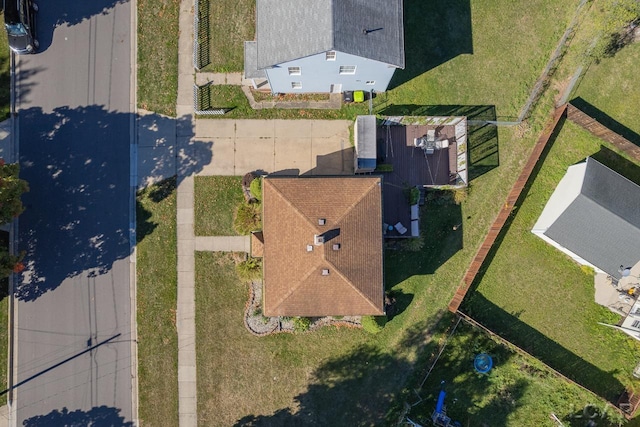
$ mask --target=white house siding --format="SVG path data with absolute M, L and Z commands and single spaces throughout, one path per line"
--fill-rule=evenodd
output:
M 580 194 L 586 171 L 586 161 L 569 167 L 566 173 L 557 186 L 543 210 L 532 230 L 533 233 L 540 236 L 549 229 L 549 228 L 576 198 Z
M 284 63 L 264 71 L 266 71 L 271 88 L 273 93 L 327 93 L 331 91 L 332 85 L 340 84 L 342 91 L 359 90 L 382 92 L 386 90 L 396 68 L 387 64 L 353 55 L 348 54 L 337 51 L 335 60 L 331 61 L 326 60 L 326 52 Z M 340 66 L 356 66 L 355 74 L 339 74 Z M 301 75 L 289 75 L 288 67 L 300 67 Z M 292 82 L 298 82 L 302 84 L 301 89 L 292 89 Z M 375 81 L 374 85 L 367 85 L 366 81 Z

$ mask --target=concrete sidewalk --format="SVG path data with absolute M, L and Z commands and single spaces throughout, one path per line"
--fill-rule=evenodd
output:
M 195 261 L 194 257 L 195 241 L 193 228 L 194 216 L 193 210 L 194 196 L 193 192 L 194 178 L 181 168 L 178 172 L 177 207 L 177 249 L 178 279 L 176 324 L 178 339 L 178 411 L 180 427 L 192 427 L 197 426 L 196 348 L 195 341 Z M 193 113 L 193 65 L 192 61 L 193 45 L 193 0 L 181 0 L 179 18 L 178 63 L 178 90 L 176 111 L 179 123 L 176 127 L 176 153 L 188 152 L 194 132 Z M 179 176 L 186 172 L 188 176 Z

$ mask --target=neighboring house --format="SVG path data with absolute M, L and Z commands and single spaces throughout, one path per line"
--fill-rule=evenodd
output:
M 256 41 L 245 42 L 245 78 L 254 79 L 267 79 L 273 93 L 337 93 L 348 90 L 361 90 L 381 92 L 386 90 L 396 68 L 404 69 L 405 63 L 404 49 L 403 4 L 401 0 L 274 0 L 256 0 Z
M 616 281 L 622 277 L 621 268 L 633 267 L 637 272 L 637 265 L 640 261 L 640 186 L 591 158 L 587 158 L 586 162 L 570 166 L 550 198 L 533 228 L 532 232 L 581 264 L 591 266 L 596 272 L 608 274 Z M 621 326 L 624 332 L 640 340 L 640 304 L 636 301 Z
M 384 315 L 383 247 L 382 228 L 382 179 L 378 177 L 284 177 L 270 176 L 263 179 L 263 312 L 265 316 L 300 316 L 317 317 L 331 315 Z

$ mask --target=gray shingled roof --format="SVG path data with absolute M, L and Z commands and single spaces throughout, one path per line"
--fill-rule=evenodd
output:
M 257 68 L 262 69 L 293 60 L 327 51 L 334 50 L 363 57 L 404 68 L 403 0 L 257 0 L 257 9 L 256 38 L 258 43 Z M 364 30 L 375 30 L 365 34 Z
M 619 277 L 618 269 L 620 265 L 633 266 L 640 260 L 640 187 L 634 183 L 591 158 L 588 158 L 585 174 L 580 194 L 576 198 L 549 228 L 544 234 L 577 255 L 611 275 Z
M 244 44 L 244 78 L 248 79 L 257 78 L 266 78 L 266 74 L 264 70 L 259 70 L 257 67 L 257 43 L 254 41 L 246 41 Z

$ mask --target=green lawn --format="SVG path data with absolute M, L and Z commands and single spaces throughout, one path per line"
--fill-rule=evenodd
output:
M 220 108 L 227 108 L 232 110 L 223 115 L 219 116 L 205 116 L 202 118 L 213 119 L 242 119 L 353 119 L 358 115 L 368 114 L 368 104 L 349 104 L 345 105 L 339 110 L 320 110 L 308 109 L 302 110 L 280 109 L 266 109 L 256 110 L 252 109 L 247 99 L 240 86 L 226 85 L 212 85 L 208 86 L 211 102 L 211 107 L 215 109 Z
M 9 118 L 10 114 L 10 53 L 8 45 L 8 39 L 5 33 L 0 36 L 0 120 L 4 120 L 5 118 Z M 0 19 L 3 19 L 3 14 L 0 12 Z
M 640 350 L 640 343 L 615 330 L 598 325 L 597 322 L 615 324 L 621 318 L 594 302 L 593 274 L 584 271 L 566 256 L 534 235 L 530 231 L 551 194 L 569 166 L 591 156 L 617 170 L 630 167 L 628 162 L 601 146 L 606 144 L 567 120 L 552 146 L 523 201 L 518 208 L 506 234 L 475 291 L 470 293 L 464 303 L 463 310 L 493 330 L 536 356 L 564 374 L 608 399 L 615 399 L 624 386 L 638 388 L 631 374 Z M 640 170 L 636 166 L 632 179 L 640 179 Z
M 550 57 L 552 52 L 568 24 L 579 1 L 536 0 L 527 2 L 503 0 L 491 1 L 450 2 L 445 0 L 423 2 L 414 0 L 405 2 L 405 51 L 407 66 L 405 70 L 397 70 L 392 83 L 398 86 L 379 98 L 379 110 L 389 107 L 393 113 L 401 106 L 426 105 L 494 105 L 499 119 L 508 120 L 516 118 Z M 424 16 L 431 17 L 425 21 Z
M 409 417 L 425 426 L 430 425 L 429 419 L 435 408 L 441 386 L 441 381 L 445 381 L 447 415 L 464 426 L 507 426 L 528 427 L 553 425 L 548 416 L 553 412 L 565 425 L 578 426 L 586 425 L 585 413 L 589 416 L 593 415 L 597 426 L 617 426 L 623 419 L 621 415 L 579 387 L 568 383 L 554 374 L 536 360 L 522 355 L 496 342 L 483 333 L 462 321 L 448 341 L 443 353 L 423 386 L 421 396 L 425 400 L 411 409 Z M 486 375 L 477 374 L 473 367 L 473 360 L 479 353 L 488 353 L 493 359 L 493 369 Z
M 210 52 L 210 64 L 204 68 L 204 71 L 226 72 L 241 72 L 244 68 L 244 42 L 254 40 L 255 26 L 255 0 L 225 0 L 209 2 L 210 36 L 209 40 Z
M 175 178 L 139 192 L 137 199 L 137 296 L 139 391 L 139 416 L 143 426 L 159 426 L 178 425 L 177 340 L 176 323 L 177 285 L 176 207 Z
M 223 236 L 238 235 L 233 226 L 234 213 L 238 205 L 244 201 L 241 184 L 241 177 L 211 176 L 199 176 L 195 178 L 194 195 L 195 202 L 194 210 L 195 222 L 194 227 L 196 236 Z
M 254 337 L 243 326 L 243 313 L 248 295 L 248 286 L 239 281 L 235 271 L 233 257 L 229 254 L 197 252 L 196 258 L 196 338 L 198 377 L 198 420 L 200 425 L 231 425 L 242 420 L 243 425 L 377 425 L 384 417 L 389 405 L 399 394 L 412 364 L 404 349 L 389 353 L 384 343 L 390 338 L 386 331 L 374 337 L 358 329 L 328 327 L 312 333 L 274 335 L 266 337 Z
M 573 101 L 577 106 L 586 107 L 588 113 L 606 125 L 636 143 L 640 145 L 640 124 L 636 106 L 640 105 L 640 90 L 637 83 L 637 76 L 634 69 L 640 60 L 640 43 L 636 42 L 624 48 L 611 58 L 603 58 L 599 64 L 592 64 L 575 92 L 575 96 L 579 99 Z
M 177 96 L 178 65 L 178 39 L 179 1 L 175 0 L 138 0 L 138 71 L 137 103 L 140 108 L 171 116 L 175 116 Z

